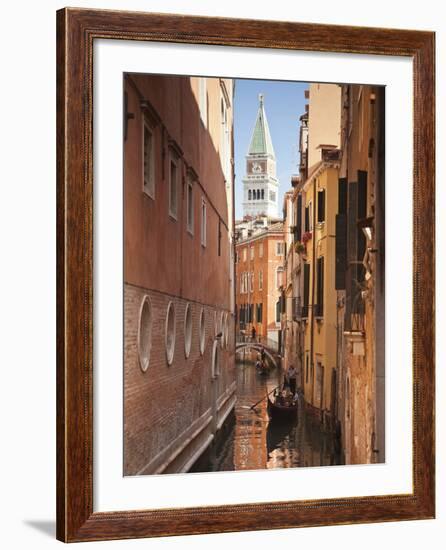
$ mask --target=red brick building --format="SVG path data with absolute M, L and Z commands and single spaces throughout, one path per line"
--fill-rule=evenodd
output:
M 280 329 L 280 288 L 283 283 L 284 255 L 284 244 L 283 223 L 277 220 L 269 224 L 265 218 L 265 224 L 256 228 L 255 221 L 253 227 L 245 238 L 239 238 L 236 245 L 236 293 L 237 315 L 237 332 L 243 331 L 250 336 L 253 326 L 256 330 L 258 337 L 268 338 L 277 342 Z
M 232 229 L 233 225 L 232 115 L 233 84 L 232 80 L 128 74 L 124 78 L 124 332 L 124 475 L 187 472 L 210 444 L 232 410 L 235 402 L 234 354 L 234 320 Z

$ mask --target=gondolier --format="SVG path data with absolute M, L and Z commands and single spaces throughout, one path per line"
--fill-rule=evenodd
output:
M 294 366 L 294 365 L 291 364 L 288 369 L 286 375 L 290 391 L 294 396 L 296 392 L 296 385 L 297 371 Z

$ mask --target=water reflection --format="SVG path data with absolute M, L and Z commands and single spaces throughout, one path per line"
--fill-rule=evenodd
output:
M 278 371 L 273 370 L 268 377 L 262 377 L 251 363 L 238 363 L 237 368 L 237 402 L 235 412 L 235 423 L 225 439 L 215 446 L 208 464 L 201 467 L 199 471 L 224 471 L 317 466 L 340 464 L 340 457 L 336 454 L 333 437 L 322 429 L 319 422 L 313 418 L 300 407 L 297 422 L 288 423 L 270 422 L 267 413 L 266 398 L 259 403 L 254 410 L 250 407 L 263 398 L 279 384 Z

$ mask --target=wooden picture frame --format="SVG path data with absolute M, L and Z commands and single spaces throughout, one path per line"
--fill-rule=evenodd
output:
M 434 76 L 435 35 L 431 32 L 200 17 L 65 8 L 57 12 L 57 539 L 68 542 L 238 531 L 433 518 L 435 506 L 434 439 Z M 156 510 L 123 510 L 119 512 L 93 512 L 93 151 L 92 142 L 93 44 L 95 39 L 115 39 L 313 51 L 405 56 L 413 60 L 414 137 L 413 226 L 414 250 L 413 283 L 413 492 L 405 494 L 251 504 Z

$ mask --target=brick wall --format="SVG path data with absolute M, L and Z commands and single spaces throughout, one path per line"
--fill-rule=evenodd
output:
M 211 381 L 212 348 L 215 336 L 214 314 L 219 320 L 222 311 L 207 305 L 191 302 L 162 293 L 126 284 L 124 291 L 125 323 L 124 372 L 124 475 L 134 475 L 144 469 L 175 440 L 180 441 L 183 434 L 194 421 L 204 416 L 203 422 L 211 414 L 213 385 L 217 385 L 217 395 L 221 396 L 234 380 L 233 331 L 233 318 L 229 311 L 229 336 L 228 345 L 219 346 L 220 358 L 220 377 L 215 381 Z M 139 365 L 137 339 L 140 306 L 146 294 L 150 299 L 152 314 L 152 331 L 150 361 L 146 373 Z M 175 351 L 172 364 L 168 365 L 165 347 L 165 323 L 168 305 L 171 301 L 175 305 L 176 327 Z M 184 319 L 187 302 L 192 310 L 192 343 L 189 358 L 185 357 Z M 203 355 L 201 355 L 199 345 L 199 320 L 202 307 L 205 312 L 206 343 Z M 163 462 L 171 458 L 168 453 Z M 174 444 L 171 455 L 177 450 Z

